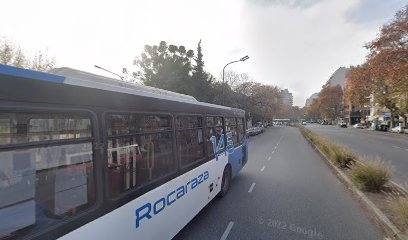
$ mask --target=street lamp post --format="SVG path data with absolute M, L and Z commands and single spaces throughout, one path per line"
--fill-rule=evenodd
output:
M 225 105 L 225 82 L 224 78 L 225 72 L 225 68 L 229 65 L 233 63 L 239 62 L 242 61 L 242 62 L 248 60 L 249 58 L 248 54 L 247 56 L 245 56 L 238 60 L 230 62 L 225 65 L 223 69 L 222 80 L 223 80 L 222 93 L 222 105 Z
M 115 75 L 117 76 L 122 80 L 124 80 L 124 77 L 119 75 L 120 74 L 115 73 L 104 68 L 97 65 L 94 65 L 94 67 L 105 71 Z

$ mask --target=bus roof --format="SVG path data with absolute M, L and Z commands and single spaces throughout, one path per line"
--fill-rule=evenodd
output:
M 190 101 L 198 102 L 194 97 L 187 95 L 173 92 L 148 86 L 111 78 L 94 74 L 87 72 L 65 67 L 59 68 L 53 69 L 48 72 L 56 75 L 65 77 L 64 83 L 74 85 L 87 87 L 91 88 L 95 88 L 112 91 L 113 90 L 120 92 L 124 92 L 131 93 L 140 93 L 141 92 L 159 95 L 168 96 L 179 98 Z
M 211 107 L 244 112 L 243 110 L 234 108 L 202 102 L 197 101 L 194 97 L 187 95 L 156 88 L 133 83 L 98 75 L 66 67 L 53 69 L 47 73 L 14 67 L 0 64 L 0 74 L 7 75 L 35 80 L 46 81 L 54 83 L 71 85 L 114 92 L 130 94 L 139 96 L 150 97 L 166 100 L 181 102 Z

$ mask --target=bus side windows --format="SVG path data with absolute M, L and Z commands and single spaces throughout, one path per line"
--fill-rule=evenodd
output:
M 226 131 L 227 133 L 230 132 L 232 133 L 232 139 L 234 146 L 238 144 L 237 124 L 236 119 L 237 118 L 230 117 L 226 117 L 225 119 Z
M 204 146 L 203 127 L 203 116 L 179 116 L 176 118 L 177 134 L 177 149 L 181 164 L 183 166 L 199 161 L 205 158 Z
M 107 120 L 108 126 L 108 160 L 109 182 L 110 193 L 112 197 L 116 197 L 122 193 L 131 189 L 136 189 L 164 176 L 175 171 L 177 165 L 173 155 L 173 147 L 171 125 L 171 116 L 137 114 L 125 114 L 121 115 L 115 114 L 108 116 Z
M 95 201 L 91 121 L 86 114 L 58 114 L 16 113 L 5 113 L 0 115 L 0 133 L 1 137 L 0 146 L 4 148 L 0 153 L 0 237 L 21 237 L 27 234 L 53 225 L 57 222 L 63 221 L 92 206 Z
M 212 158 L 215 156 L 214 151 L 214 146 L 212 140 L 211 142 L 211 138 L 213 135 L 216 139 L 216 146 L 218 146 L 221 135 L 224 134 L 223 117 L 217 116 L 207 116 L 206 119 L 207 126 L 206 127 L 206 143 L 207 153 L 210 158 Z
M 238 128 L 238 140 L 239 144 L 242 144 L 243 142 L 243 140 L 245 136 L 245 132 L 244 119 L 242 118 L 237 118 Z

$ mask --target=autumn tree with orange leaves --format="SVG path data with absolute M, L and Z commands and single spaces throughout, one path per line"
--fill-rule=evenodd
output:
M 342 105 L 343 99 L 343 93 L 342 89 L 340 85 L 335 85 L 337 86 L 326 86 L 321 90 L 319 95 L 320 107 L 319 109 L 321 114 L 322 118 L 333 121 L 338 117 L 341 115 L 342 109 L 343 103 Z
M 320 102 L 318 98 L 317 99 L 313 99 L 312 103 L 310 105 L 306 110 L 306 117 L 310 119 L 317 120 L 321 118 L 320 107 Z
M 383 26 L 378 37 L 369 43 L 366 47 L 370 50 L 367 60 L 364 64 L 353 69 L 350 73 L 346 82 L 346 88 L 345 97 L 351 102 L 356 105 L 361 105 L 371 93 L 374 97 L 374 101 L 383 107 L 386 107 L 391 113 L 391 121 L 392 127 L 395 114 L 403 115 L 408 113 L 408 5 L 397 13 L 391 22 Z
M 311 104 L 306 110 L 306 116 L 310 119 L 324 119 L 332 122 L 342 115 L 343 103 L 343 91 L 340 85 L 331 86 L 329 85 L 325 85 L 320 92 L 318 98 L 313 100 Z
M 345 88 L 344 97 L 347 103 L 358 107 L 362 107 L 369 102 L 368 96 L 370 96 L 371 92 L 371 81 L 370 72 L 366 64 L 364 64 L 356 67 L 352 67 L 347 77 L 345 84 Z

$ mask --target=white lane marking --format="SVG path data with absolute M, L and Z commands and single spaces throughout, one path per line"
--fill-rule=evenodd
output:
M 270 161 L 271 159 L 270 155 L 267 160 Z M 274 153 L 273 151 L 272 154 Z
M 263 166 L 260 171 L 264 171 L 265 170 L 265 166 Z
M 227 227 L 220 239 L 221 240 L 226 240 L 234 224 L 235 223 L 231 221 L 231 223 L 230 221 Z
M 405 148 L 399 146 L 393 145 L 392 148 L 399 149 L 403 150 L 408 151 L 408 148 L 403 149 Z
M 252 183 L 252 184 L 249 190 L 248 189 L 248 193 L 251 193 L 252 192 L 254 187 L 256 183 Z

